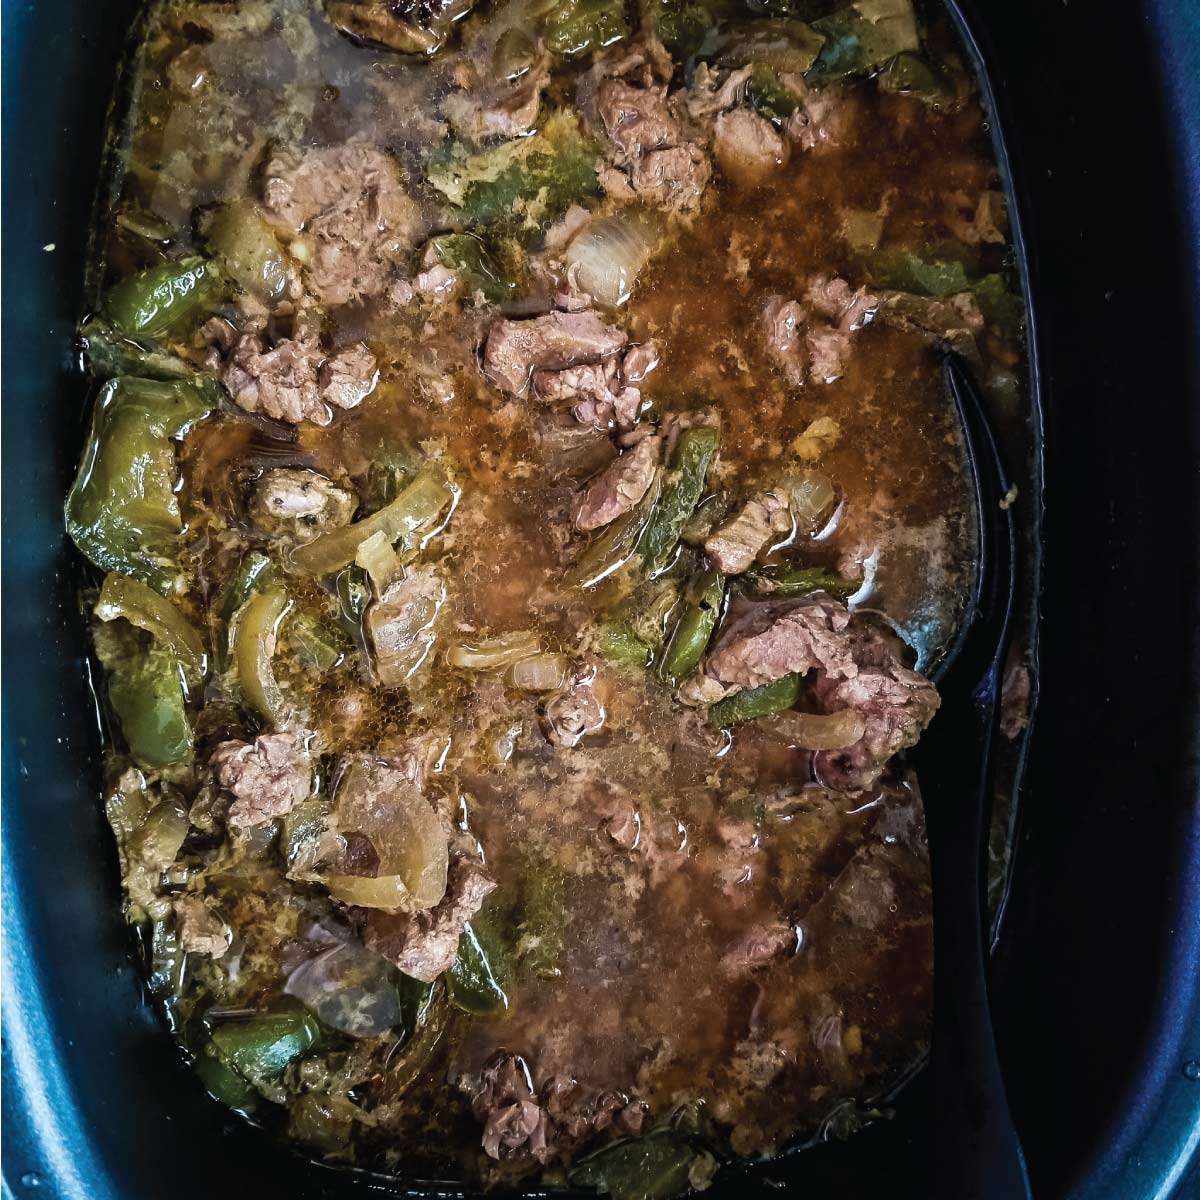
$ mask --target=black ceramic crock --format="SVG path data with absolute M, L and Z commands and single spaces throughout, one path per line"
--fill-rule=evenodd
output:
M 1009 1089 L 1038 1200 L 1162 1200 L 1200 1197 L 1200 800 L 1197 781 L 1200 698 L 1200 0 L 962 0 L 962 22 L 988 73 L 1026 247 L 1045 479 L 1040 704 L 1027 773 L 1013 887 L 994 968 L 997 1021 Z M 272 1200 L 406 1193 L 310 1166 L 226 1115 L 203 1094 L 141 998 L 116 904 L 116 860 L 97 800 L 99 748 L 60 508 L 81 440 L 84 394 L 71 351 L 105 114 L 133 0 L 3 0 L 3 1196 L 43 1200 L 208 1200 L 221 1195 Z M 919 1082 L 903 1094 L 896 1119 L 772 1169 L 736 1176 L 714 1188 L 713 1197 L 797 1195 L 806 1200 L 925 1197 L 926 1100 Z

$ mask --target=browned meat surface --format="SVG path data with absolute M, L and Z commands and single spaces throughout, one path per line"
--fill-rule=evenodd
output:
M 411 245 L 417 220 L 416 208 L 401 181 L 397 162 L 381 149 L 363 140 L 316 148 L 280 147 L 269 157 L 263 169 L 264 214 L 294 238 L 290 249 L 306 268 L 306 278 L 318 298 L 331 307 L 383 294 L 402 253 Z
M 180 947 L 185 953 L 220 959 L 230 947 L 231 932 L 218 915 L 210 909 L 201 897 L 194 895 L 182 895 L 173 901 Z
M 550 80 L 549 61 L 543 53 L 514 80 L 503 80 L 491 86 L 484 83 L 476 70 L 463 70 L 464 81 L 469 85 L 468 90 L 451 93 L 443 104 L 446 115 L 457 133 L 475 142 L 494 137 L 508 139 L 528 133 L 535 125 L 541 105 L 541 97 Z
M 661 440 L 653 435 L 642 440 L 611 463 L 586 489 L 581 497 L 575 512 L 575 526 L 582 530 L 593 530 L 608 524 L 633 509 L 646 493 L 654 477 L 661 454 Z
M 547 1113 L 538 1103 L 532 1084 L 532 1075 L 528 1064 L 519 1056 L 510 1052 L 501 1052 L 484 1067 L 477 1084 L 468 1084 L 468 1089 L 473 1091 L 471 1105 L 474 1116 L 483 1123 L 482 1145 L 486 1153 L 493 1159 L 520 1149 L 527 1149 L 535 1158 L 544 1159 L 547 1151 Z
M 879 777 L 888 761 L 902 750 L 914 745 L 938 708 L 939 698 L 934 686 L 921 675 L 901 665 L 894 640 L 873 629 L 859 630 L 853 639 L 852 653 L 857 670 L 840 678 L 830 671 L 818 680 L 815 693 L 824 711 L 831 712 L 850 707 L 862 716 L 867 727 L 860 741 L 844 750 L 818 752 L 814 765 L 819 778 L 828 786 L 841 789 L 869 788 Z
M 284 815 L 309 795 L 312 785 L 312 768 L 304 739 L 290 732 L 260 735 L 253 744 L 233 740 L 220 743 L 213 751 L 210 760 L 217 782 L 235 796 L 227 818 L 232 826 L 253 826 Z
M 502 320 L 495 322 L 489 332 L 484 350 L 483 369 L 486 376 L 504 390 L 513 394 L 523 394 L 535 370 L 558 370 L 583 364 L 596 363 L 617 353 L 626 345 L 627 335 L 622 331 L 609 326 L 594 312 L 566 313 L 555 312 L 528 320 Z
M 768 298 L 763 311 L 765 337 L 769 354 L 791 382 L 798 384 L 806 379 L 808 360 L 804 341 L 805 311 L 797 301 L 776 295 Z
M 378 910 L 357 910 L 365 946 L 392 962 L 408 976 L 430 983 L 452 967 L 458 952 L 459 940 L 467 924 L 497 886 L 475 855 L 460 851 L 451 855 L 446 894 L 433 909 L 393 914 Z
M 720 683 L 756 687 L 794 673 L 802 673 L 817 668 L 832 680 L 851 678 L 859 671 L 851 651 L 851 638 L 845 634 L 851 618 L 844 605 L 828 600 L 753 605 L 746 613 L 729 623 L 708 658 L 706 673 Z
M 640 87 L 622 79 L 607 79 L 600 85 L 596 103 L 605 130 L 615 146 L 615 167 L 600 175 L 604 188 L 618 198 L 640 197 L 651 201 L 675 213 L 687 214 L 695 211 L 712 172 L 705 153 L 698 143 L 689 139 L 667 104 L 666 87 Z
M 290 537 L 297 541 L 307 541 L 328 529 L 349 524 L 359 503 L 356 496 L 315 471 L 299 469 L 280 468 L 268 471 L 254 483 L 248 507 L 249 516 L 258 528 L 268 533 Z
M 771 123 L 748 108 L 738 108 L 717 115 L 714 124 L 714 155 L 723 172 L 741 186 L 752 187 L 764 181 L 774 171 L 788 160 L 790 149 L 788 144 Z
M 705 539 L 704 548 L 721 572 L 728 575 L 740 574 L 748 569 L 762 552 L 783 533 L 787 533 L 792 527 L 789 503 L 785 497 L 773 492 L 762 492 L 752 498 L 729 520 L 721 524 Z
M 249 412 L 261 412 L 270 417 L 292 423 L 306 421 L 325 426 L 332 420 L 332 408 L 354 408 L 372 390 L 376 376 L 375 358 L 363 347 L 354 347 L 328 357 L 316 341 L 283 338 L 268 348 L 262 334 L 250 333 L 239 337 L 221 371 L 222 381 L 238 406 Z

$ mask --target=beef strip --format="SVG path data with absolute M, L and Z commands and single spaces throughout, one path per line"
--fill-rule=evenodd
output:
M 905 667 L 900 660 L 900 640 L 871 626 L 856 629 L 850 647 L 856 670 L 839 678 L 831 673 L 819 677 L 813 693 L 824 712 L 851 708 L 860 714 L 866 724 L 862 739 L 843 750 L 818 752 L 813 763 L 818 777 L 826 786 L 840 790 L 857 790 L 875 784 L 889 760 L 902 750 L 915 744 L 941 703 L 935 688 L 925 677 Z
M 463 69 L 468 90 L 451 93 L 443 103 L 444 111 L 455 131 L 475 143 L 488 138 L 512 139 L 528 133 L 535 125 L 540 108 L 542 93 L 550 81 L 550 68 L 548 55 L 541 53 L 517 79 L 501 81 L 491 86 L 482 84 L 473 65 L 465 64 Z
M 305 265 L 308 282 L 318 298 L 333 307 L 384 293 L 402 252 L 412 245 L 418 218 L 417 208 L 403 186 L 395 159 L 369 142 L 354 140 L 337 145 L 313 148 L 278 147 L 268 158 L 263 173 L 264 214 L 270 221 L 293 235 L 292 252 Z
M 638 197 L 656 203 L 673 213 L 687 214 L 695 211 L 712 172 L 706 154 L 698 143 L 689 139 L 667 102 L 667 87 L 637 86 L 623 79 L 604 79 L 597 93 L 597 108 L 606 132 L 614 145 L 614 165 L 599 175 L 604 188 L 619 199 Z
M 595 312 L 575 313 L 554 312 L 528 320 L 499 320 L 493 324 L 487 338 L 483 358 L 483 373 L 506 392 L 517 396 L 524 392 L 535 370 L 558 370 L 586 363 L 595 363 L 618 353 L 627 343 L 625 332 L 606 325 Z
M 608 524 L 633 509 L 645 494 L 653 480 L 661 454 L 661 439 L 656 436 L 643 438 L 636 446 L 621 455 L 587 486 L 576 508 L 575 523 L 579 530 L 594 530 Z
M 222 381 L 237 405 L 248 412 L 261 412 L 274 419 L 294 423 L 306 420 L 318 425 L 328 425 L 332 418 L 331 407 L 345 409 L 355 407 L 374 387 L 377 376 L 375 357 L 361 344 L 327 357 L 316 340 L 283 338 L 269 348 L 261 333 L 244 333 L 235 343 L 221 371 Z
M 354 909 L 365 946 L 394 964 L 405 974 L 426 983 L 432 982 L 452 966 L 457 956 L 459 940 L 466 926 L 497 885 L 486 871 L 477 855 L 462 848 L 455 848 L 450 857 L 446 893 L 434 908 L 413 913 L 390 913 L 379 910 Z
M 723 172 L 741 186 L 752 187 L 764 182 L 780 166 L 787 162 L 790 155 L 789 144 L 771 123 L 750 109 L 743 107 L 719 114 L 714 121 L 713 146 L 714 155 Z
M 850 640 L 844 633 L 851 619 L 845 605 L 829 600 L 802 600 L 751 606 L 723 631 L 707 662 L 706 674 L 721 684 L 757 687 L 793 673 L 803 673 L 818 667 L 832 679 L 845 679 L 857 674 L 858 668 L 851 654 Z
M 730 519 L 717 526 L 704 542 L 704 548 L 721 572 L 728 575 L 739 574 L 747 570 L 761 553 L 781 534 L 788 532 L 793 527 L 787 497 L 773 492 L 761 492 L 754 496 Z
M 198 895 L 181 895 L 173 900 L 180 947 L 184 952 L 214 958 L 221 958 L 229 948 L 232 936 L 228 926 Z
M 266 533 L 306 542 L 328 529 L 346 525 L 352 520 L 358 501 L 353 493 L 338 486 L 324 476 L 312 470 L 280 468 L 267 471 L 254 484 L 248 508 L 249 515 L 257 527 Z
M 235 796 L 227 818 L 230 825 L 236 827 L 254 826 L 287 814 L 298 803 L 309 796 L 312 785 L 312 767 L 303 735 L 290 733 L 262 734 L 251 744 L 236 740 L 221 742 L 214 749 L 209 759 L 218 783 Z

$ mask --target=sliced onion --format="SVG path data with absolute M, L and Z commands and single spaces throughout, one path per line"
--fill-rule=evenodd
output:
M 601 304 L 616 307 L 628 300 L 643 269 L 658 245 L 662 227 L 658 218 L 644 211 L 624 211 L 615 215 L 589 222 L 569 244 L 565 256 L 569 268 L 574 268 L 579 288 Z
M 806 535 L 810 535 L 822 526 L 823 521 L 836 502 L 837 494 L 832 481 L 828 475 L 814 471 L 805 471 L 792 476 L 783 483 L 791 502 L 791 510 L 798 529 Z
M 284 592 L 271 590 L 255 593 L 236 615 L 233 639 L 234 655 L 239 681 L 246 700 L 257 713 L 277 728 L 286 728 L 295 715 L 275 677 L 273 661 L 281 622 L 293 606 L 293 602 Z
M 385 531 L 379 529 L 358 545 L 355 557 L 355 564 L 363 568 L 367 573 L 375 587 L 377 594 L 382 594 L 388 585 L 401 569 L 401 563 Z
M 568 666 L 565 656 L 555 653 L 543 653 L 514 664 L 510 667 L 507 678 L 510 685 L 521 690 L 532 691 L 555 691 L 563 686 Z
M 351 1036 L 370 1037 L 381 1034 L 403 1022 L 403 1014 L 392 971 L 383 959 L 369 952 L 357 942 L 349 941 L 332 946 L 305 960 L 290 973 L 283 989 L 286 994 L 296 997 L 327 1025 Z
M 542 648 L 535 634 L 524 632 L 515 632 L 477 642 L 473 644 L 459 643 L 451 646 L 447 652 L 447 660 L 450 666 L 460 669 L 484 671 L 501 669 L 538 654 Z
M 761 720 L 758 724 L 797 747 L 813 751 L 845 749 L 859 741 L 865 732 L 864 718 L 854 709 L 844 709 L 830 714 L 817 714 L 794 711 L 781 712 Z

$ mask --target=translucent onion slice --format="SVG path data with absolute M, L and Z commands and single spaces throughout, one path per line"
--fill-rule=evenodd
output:
M 574 270 L 579 289 L 591 295 L 599 304 L 614 307 L 620 306 L 630 298 L 640 275 L 661 240 L 661 221 L 647 211 L 627 210 L 614 215 L 589 222 L 570 242 L 565 255 L 568 267 Z
M 779 712 L 760 722 L 760 727 L 764 727 L 796 747 L 813 751 L 845 749 L 859 741 L 865 732 L 865 723 L 861 715 L 853 709 L 844 709 L 828 714 L 817 714 L 794 711 Z

